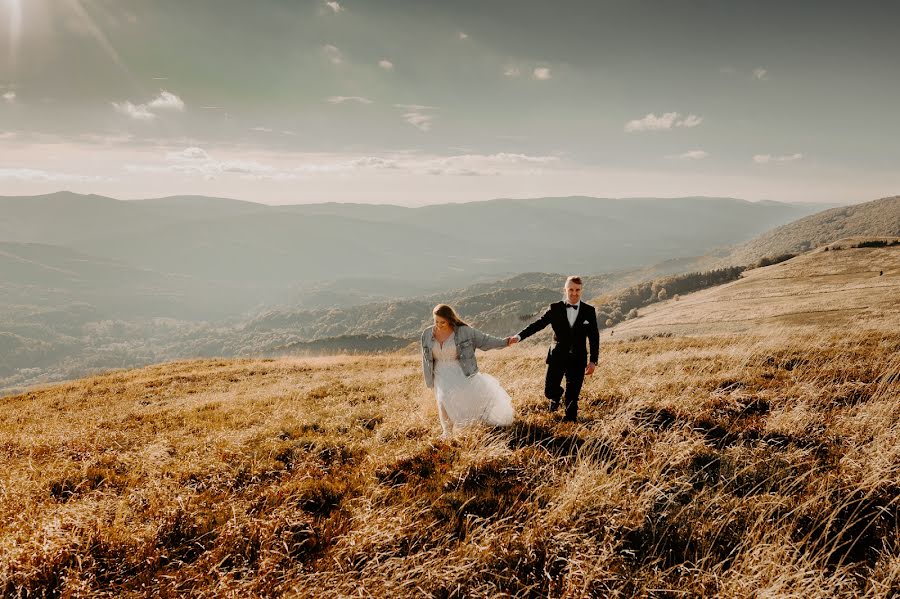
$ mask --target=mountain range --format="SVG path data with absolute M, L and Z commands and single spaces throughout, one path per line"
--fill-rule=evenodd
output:
M 0 198 L 0 391 L 80 376 L 98 370 L 135 366 L 187 357 L 366 351 L 403 347 L 428 320 L 435 302 L 452 302 L 468 320 L 501 335 L 517 329 L 557 295 L 565 272 L 582 272 L 588 297 L 620 301 L 634 294 L 625 288 L 638 284 L 642 295 L 655 293 L 646 282 L 693 271 L 704 271 L 761 254 L 777 256 L 788 241 L 771 242 L 769 230 L 776 226 L 778 240 L 791 240 L 798 247 L 838 239 L 844 231 L 891 235 L 891 217 L 861 215 L 896 211 L 896 203 L 884 200 L 823 212 L 837 215 L 815 228 L 803 224 L 818 221 L 808 214 L 824 206 L 750 202 L 705 198 L 604 200 L 595 198 L 543 198 L 412 208 L 328 203 L 282 207 L 204 197 L 176 197 L 134 202 L 65 193 L 30 198 Z M 868 227 L 851 227 L 843 222 L 854 218 L 869 223 Z
M 727 198 L 633 198 L 625 200 L 582 197 L 498 200 L 408 208 L 388 205 L 328 204 L 272 206 L 232 200 L 191 196 L 129 201 L 63 192 L 44 196 L 0 198 L 0 236 L 7 258 L 35 266 L 34 271 L 19 269 L 5 284 L 41 287 L 45 270 L 61 267 L 69 276 L 58 289 L 96 289 L 101 297 L 115 286 L 114 295 L 132 289 L 136 303 L 149 293 L 168 305 L 148 315 L 196 318 L 195 306 L 204 306 L 212 318 L 276 303 L 295 305 L 323 299 L 309 290 L 340 281 L 347 291 L 338 287 L 327 302 L 348 304 L 442 290 L 494 278 L 536 271 L 598 273 L 644 266 L 667 260 L 705 255 L 713 249 L 745 241 L 772 228 L 822 210 L 823 205 L 750 202 Z M 8 244 L 39 244 L 60 247 L 47 264 L 35 259 L 35 252 L 53 253 L 48 249 L 14 247 Z

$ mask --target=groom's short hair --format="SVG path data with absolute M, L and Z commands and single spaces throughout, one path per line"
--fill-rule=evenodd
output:
M 564 284 L 568 284 L 570 282 L 580 285 L 583 285 L 581 277 L 577 275 L 567 276 L 566 283 Z

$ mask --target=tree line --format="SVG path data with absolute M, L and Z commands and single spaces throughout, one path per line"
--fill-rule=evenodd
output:
M 671 299 L 679 300 L 680 295 L 723 284 L 738 279 L 747 267 L 737 266 L 698 272 L 670 276 L 634 285 L 612 294 L 603 296 L 597 307 L 599 328 L 609 328 L 623 321 L 637 317 L 639 309 L 656 302 Z

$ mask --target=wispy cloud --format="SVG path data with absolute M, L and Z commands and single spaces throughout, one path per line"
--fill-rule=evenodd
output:
M 403 115 L 404 120 L 424 132 L 430 131 L 434 119 L 433 115 L 429 115 L 419 112 L 412 111 L 404 114 Z
M 445 157 L 433 158 L 417 161 L 413 161 L 405 165 L 407 168 L 432 175 L 461 176 L 494 176 L 501 175 L 505 171 L 522 173 L 522 167 L 526 169 L 549 165 L 558 162 L 559 158 L 555 156 L 536 156 L 514 153 L 474 154 L 470 153 Z
M 252 131 L 270 133 L 274 131 L 272 128 L 258 126 L 256 127 L 252 127 L 250 130 Z
M 382 156 L 300 155 L 294 158 L 276 157 L 259 159 L 255 157 L 231 156 L 227 160 L 212 156 L 201 147 L 191 146 L 166 153 L 163 160 L 152 164 L 129 164 L 125 166 L 126 172 L 140 174 L 175 174 L 211 179 L 223 176 L 234 176 L 243 179 L 279 181 L 287 181 L 312 177 L 385 172 L 398 172 L 414 175 L 434 175 L 468 177 L 477 176 L 494 176 L 508 174 L 524 175 L 540 173 L 559 162 L 559 157 L 516 153 L 498 153 L 490 154 L 464 153 L 446 156 L 423 155 L 416 152 L 404 152 Z
M 394 68 L 394 64 L 390 61 L 384 59 L 379 61 L 378 66 L 383 69 L 386 70 L 391 70 Z
M 339 2 L 331 0 L 325 3 L 328 8 L 332 10 L 335 14 L 338 13 L 343 12 L 345 9 L 341 6 Z
M 401 164 L 395 159 L 371 156 L 364 156 L 355 159 L 325 162 L 309 162 L 293 169 L 291 173 L 307 175 L 312 175 L 342 173 L 353 171 L 368 170 L 381 170 L 385 169 L 392 170 L 401 168 Z
M 670 155 L 666 157 L 672 159 L 689 160 L 701 160 L 706 158 L 710 155 L 706 151 L 700 150 L 690 150 L 692 151 L 685 152 L 681 154 Z
M 509 172 L 521 173 L 537 167 L 552 165 L 560 159 L 555 156 L 538 156 L 511 153 L 479 154 L 469 153 L 440 157 L 428 156 L 394 157 L 390 158 L 367 156 L 350 160 L 310 163 L 294 169 L 294 172 L 311 175 L 316 174 L 345 173 L 350 171 L 373 170 L 400 170 L 410 173 L 455 176 L 493 176 Z
M 427 110 L 434 110 L 435 107 L 423 105 L 394 104 L 394 106 L 405 111 L 402 116 L 403 120 L 424 132 L 430 131 L 434 116 L 425 112 Z
M 521 76 L 521 68 L 514 66 L 507 66 L 504 70 L 504 77 L 515 78 Z
M 148 104 L 149 108 L 157 109 L 183 111 L 185 107 L 185 105 L 182 99 L 173 93 L 163 90 L 158 97 L 154 99 Z
M 458 38 L 461 40 L 465 40 L 469 38 L 468 34 L 464 33 L 466 32 L 458 32 Z
M 804 157 L 802 153 L 795 153 L 788 155 L 783 155 L 759 154 L 753 156 L 753 161 L 758 164 L 766 164 L 772 162 L 790 162 L 800 160 Z
M 406 110 L 430 110 L 438 108 L 433 106 L 414 104 L 396 104 L 393 106 Z
M 158 115 L 149 109 L 160 110 L 172 110 L 181 112 L 185 110 L 185 105 L 182 99 L 173 93 L 163 90 L 157 97 L 146 103 L 140 104 L 135 104 L 129 101 L 121 102 L 112 102 L 113 107 L 119 112 L 135 120 L 149 121 L 155 119 Z
M 205 150 L 199 147 L 193 146 L 178 151 L 168 152 L 165 156 L 166 164 L 129 164 L 124 167 L 126 171 L 132 173 L 177 173 L 187 175 L 198 175 L 208 179 L 215 179 L 218 174 L 234 174 L 249 178 L 266 178 L 279 179 L 284 178 L 282 173 L 273 166 L 253 160 L 238 159 L 226 160 L 216 160 Z
M 532 77 L 537 80 L 548 80 L 552 77 L 550 68 L 546 67 L 536 67 L 532 73 Z
M 323 52 L 332 64 L 338 65 L 343 62 L 343 56 L 340 50 L 334 45 L 329 44 L 322 47 Z
M 767 78 L 767 69 L 760 67 L 753 69 L 753 77 L 758 80 L 763 80 Z
M 650 131 L 669 130 L 676 127 L 692 128 L 702 124 L 703 118 L 692 114 L 690 114 L 683 118 L 681 114 L 677 112 L 667 112 L 658 117 L 654 113 L 650 113 L 641 119 L 633 120 L 626 123 L 624 128 L 626 132 L 637 132 Z
M 11 103 L 15 102 L 16 98 L 17 97 L 15 92 L 13 91 L 8 91 L 2 95 L 2 97 L 7 103 Z
M 112 106 L 119 112 L 124 115 L 136 120 L 149 121 L 155 119 L 156 115 L 150 112 L 145 104 L 136 105 L 128 101 L 120 103 L 118 102 L 112 102 Z
M 13 179 L 32 182 L 94 182 L 111 181 L 108 177 L 85 175 L 24 168 L 0 168 L 0 180 L 7 179 Z
M 197 147 L 188 147 L 183 150 L 166 153 L 166 160 L 182 161 L 210 160 L 209 154 L 201 148 Z
M 374 102 L 370 99 L 365 97 L 357 96 L 332 96 L 326 99 L 329 103 L 338 104 L 342 104 L 348 102 L 354 102 L 362 104 L 371 104 Z

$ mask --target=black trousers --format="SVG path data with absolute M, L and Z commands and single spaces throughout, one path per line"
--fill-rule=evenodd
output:
M 577 417 L 579 395 L 584 381 L 584 372 L 587 365 L 587 357 L 568 354 L 561 356 L 551 356 L 548 360 L 548 366 L 545 381 L 545 396 L 550 400 L 552 409 L 556 407 L 565 395 L 565 420 L 575 421 Z M 567 379 L 565 389 L 561 385 L 563 378 Z

